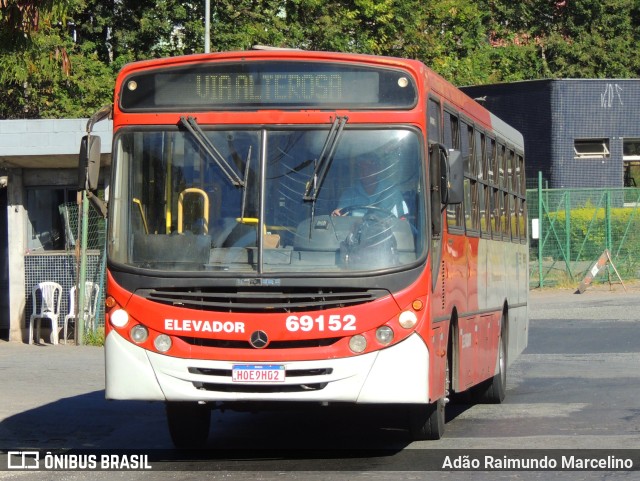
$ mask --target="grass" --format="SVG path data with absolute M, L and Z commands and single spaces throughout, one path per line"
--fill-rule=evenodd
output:
M 100 347 L 104 346 L 105 337 L 104 328 L 100 327 L 94 331 L 89 329 L 85 334 L 84 339 L 84 345 Z

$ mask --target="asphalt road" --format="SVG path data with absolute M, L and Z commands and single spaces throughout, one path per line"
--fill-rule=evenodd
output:
M 100 348 L 67 346 L 35 346 L 0 342 L 0 451 L 65 449 L 74 452 L 105 452 L 112 449 L 157 450 L 170 461 L 163 472 L 59 472 L 55 479 L 203 479 L 199 469 L 208 470 L 207 477 L 218 479 L 451 479 L 549 479 L 549 473 L 518 472 L 464 473 L 425 472 L 420 469 L 425 456 L 470 453 L 477 449 L 561 449 L 573 454 L 582 449 L 633 449 L 637 459 L 640 444 L 640 286 L 628 286 L 627 293 L 617 284 L 611 292 L 608 286 L 592 287 L 581 295 L 569 290 L 532 291 L 530 298 L 530 333 L 528 350 L 509 368 L 507 398 L 503 405 L 468 405 L 462 401 L 448 406 L 445 438 L 435 442 L 409 442 L 404 427 L 404 411 L 375 408 L 357 409 L 296 409 L 259 413 L 213 412 L 210 443 L 204 453 L 173 452 L 161 404 L 141 402 L 109 402 L 104 399 L 103 353 Z M 640 472 L 554 472 L 553 479 L 639 479 Z M 0 479 L 52 479 L 55 473 L 0 471 Z

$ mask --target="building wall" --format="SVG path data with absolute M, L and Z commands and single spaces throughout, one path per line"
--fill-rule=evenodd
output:
M 553 82 L 553 89 L 551 107 L 554 114 L 553 118 L 551 184 L 551 188 L 586 188 L 623 187 L 623 138 L 628 137 L 640 138 L 640 80 L 584 80 L 558 80 Z M 575 141 L 581 139 L 601 139 L 608 140 L 609 157 L 576 158 L 574 148 Z
M 543 177 L 547 179 L 551 177 L 552 137 L 551 127 L 553 120 L 551 105 L 551 81 L 517 82 L 516 83 L 466 87 L 461 88 L 467 94 L 480 101 L 482 105 L 523 134 L 525 143 L 526 167 L 526 175 L 528 179 L 536 179 L 539 171 L 543 171 Z
M 2 267 L 8 274 L 0 283 L 0 338 L 26 342 L 32 303 L 31 288 L 36 282 L 63 279 L 63 308 L 59 322 L 59 327 L 68 311 L 69 279 L 73 269 L 72 263 L 68 262 L 68 253 L 61 249 L 47 251 L 43 244 L 43 251 L 33 252 L 27 234 L 41 228 L 38 224 L 40 218 L 27 210 L 27 194 L 29 190 L 58 188 L 74 192 L 78 185 L 78 156 L 81 138 L 85 133 L 87 119 L 60 119 L 56 120 L 0 120 L 0 176 L 3 180 L 0 187 L 6 191 L 6 202 L 0 204 L 3 208 L 0 217 L 3 227 L 0 231 L 0 246 L 6 253 L 6 266 Z M 108 174 L 110 159 L 112 132 L 112 122 L 106 121 L 95 125 L 94 134 L 100 136 L 102 141 L 102 174 Z M 52 215 L 58 215 L 59 205 L 45 205 L 40 208 L 51 210 Z
M 47 162 L 43 161 L 42 157 L 67 156 L 73 156 L 76 161 L 82 136 L 86 134 L 87 119 L 40 119 L 36 120 L 0 120 L 0 161 L 14 166 L 33 167 L 46 166 Z M 112 121 L 96 123 L 94 131 L 102 137 L 102 153 L 109 153 L 111 148 L 111 142 Z

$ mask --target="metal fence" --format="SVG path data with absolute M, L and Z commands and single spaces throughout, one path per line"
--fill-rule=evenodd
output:
M 85 217 L 77 203 L 67 203 L 59 206 L 60 213 L 65 222 L 66 236 L 66 249 L 70 256 L 73 255 L 74 261 L 73 277 L 74 285 L 79 286 L 82 276 L 86 282 L 93 282 L 99 286 L 99 293 L 96 316 L 96 322 L 93 326 L 94 330 L 104 326 L 104 298 L 106 283 L 106 220 L 94 208 L 88 208 Z M 85 245 L 83 247 L 82 223 L 84 218 L 87 224 Z
M 530 287 L 540 287 L 558 285 L 578 285 L 589 272 L 592 266 L 607 249 L 610 254 L 611 262 L 606 272 L 600 275 L 600 281 L 618 281 L 618 273 L 622 279 L 640 279 L 640 188 L 598 189 L 543 189 L 542 179 L 539 177 L 538 188 L 527 191 L 528 213 L 531 220 Z

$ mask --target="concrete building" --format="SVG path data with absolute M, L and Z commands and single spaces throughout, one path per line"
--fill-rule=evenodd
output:
M 69 288 L 75 284 L 76 257 L 73 253 L 76 238 L 69 226 L 66 206 L 77 206 L 78 178 L 78 156 L 80 141 L 86 130 L 87 119 L 70 119 L 66 120 L 0 120 L 0 250 L 0 335 L 2 339 L 27 342 L 28 325 L 32 302 L 31 295 L 32 286 L 47 279 L 57 281 L 63 286 L 62 305 L 59 326 L 68 312 Z M 94 133 L 102 139 L 102 177 L 107 178 L 111 157 L 112 125 L 109 121 L 95 124 Z
M 530 81 L 468 87 L 462 88 L 467 94 L 477 99 L 492 112 L 522 132 L 524 136 L 527 161 L 527 178 L 535 181 L 540 170 L 551 188 L 611 188 L 640 186 L 640 79 L 559 79 Z

